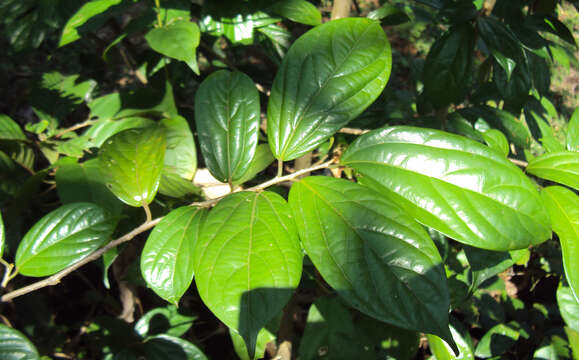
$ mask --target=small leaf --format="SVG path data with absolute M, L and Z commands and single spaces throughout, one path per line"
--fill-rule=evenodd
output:
M 579 190 L 579 152 L 563 151 L 564 152 L 547 153 L 535 158 L 530 161 L 526 169 L 527 172 L 536 176 L 566 185 L 578 190 Z
M 311 260 L 323 277 L 347 303 L 363 313 L 390 324 L 407 329 L 436 334 L 453 344 L 448 325 L 448 315 L 449 301 L 446 280 L 437 248 L 421 226 L 394 204 L 373 191 L 349 181 L 327 177 L 307 177 L 291 187 L 289 202 L 294 214 L 303 246 Z
M 576 331 L 579 331 L 579 303 L 577 299 L 570 288 L 561 284 L 558 289 L 556 294 L 558 307 L 562 317 L 567 325 L 567 326 Z
M 482 136 L 489 147 L 495 150 L 506 157 L 509 153 L 509 145 L 508 141 L 505 136 L 501 131 L 494 129 L 490 129 L 482 133 Z
M 147 284 L 157 295 L 176 305 L 191 284 L 194 273 L 191 255 L 198 238 L 200 229 L 206 216 L 206 210 L 193 207 L 182 207 L 170 212 L 151 232 L 146 242 L 141 255 L 141 273 Z
M 200 42 L 200 30 L 196 23 L 185 21 L 177 21 L 173 23 L 150 31 L 145 36 L 146 41 L 152 49 L 161 54 L 184 62 L 197 74 L 199 74 L 196 55 L 196 49 Z
M 0 140 L 27 140 L 25 135 L 18 124 L 8 116 L 0 113 Z
M 546 207 L 550 214 L 553 230 L 558 236 L 560 240 L 564 271 L 568 281 L 577 301 L 579 301 L 579 262 L 576 260 L 579 259 L 579 196 L 569 189 L 558 186 L 552 186 L 543 189 L 542 194 Z M 579 325 L 575 330 L 579 330 Z
M 262 359 L 266 349 L 268 343 L 274 341 L 275 341 L 276 337 L 275 333 L 273 333 L 266 328 L 264 328 L 259 331 L 257 338 L 256 348 L 255 355 L 253 360 Z M 234 331 L 230 329 L 229 333 L 233 343 L 234 349 L 238 357 L 242 360 L 250 360 L 247 349 L 246 345 L 243 339 L 239 334 Z
M 572 151 L 579 152 L 579 106 L 573 113 L 569 121 L 567 128 L 567 134 L 566 138 L 567 150 Z
M 520 333 L 516 330 L 504 324 L 498 324 L 485 333 L 477 345 L 475 352 L 475 357 L 488 358 L 501 355 L 505 352 L 518 340 Z
M 272 154 L 268 144 L 261 144 L 257 146 L 255 155 L 248 168 L 246 173 L 238 180 L 233 183 L 236 184 L 242 184 L 252 179 L 259 173 L 264 170 L 273 162 L 274 158 L 273 154 Z
M 0 358 L 4 360 L 39 360 L 40 358 L 38 353 L 34 345 L 20 332 L 7 326 L 0 324 Z
M 491 48 L 491 52 L 494 58 L 501 67 L 502 67 L 505 72 L 507 76 L 507 81 L 510 81 L 511 76 L 516 66 L 516 62 L 513 59 L 506 57 L 498 51 Z
M 379 8 L 368 13 L 367 17 L 371 19 L 378 20 L 380 21 L 382 25 L 389 26 L 397 25 L 405 23 L 410 21 L 409 16 L 401 9 L 395 6 L 389 4 L 385 4 Z
M 122 201 L 131 206 L 137 207 L 149 204 L 156 195 L 160 181 L 166 144 L 166 136 L 163 128 L 157 126 L 140 129 L 132 129 L 121 132 L 108 139 L 101 149 L 99 156 L 101 171 L 110 190 Z
M 298 23 L 315 26 L 321 24 L 321 13 L 313 4 L 305 0 L 281 0 L 283 1 L 278 1 L 271 5 L 269 9 L 276 14 Z
M 254 355 L 258 333 L 268 321 L 280 312 L 292 295 L 300 280 L 302 268 L 302 254 L 293 218 L 285 200 L 280 195 L 270 192 L 255 193 L 239 192 L 228 196 L 219 202 L 209 214 L 194 251 L 195 281 L 201 298 L 214 315 L 244 338 L 251 359 Z
M 312 29 L 295 41 L 286 55 L 274 81 L 268 105 L 268 138 L 271 150 L 275 157 L 281 160 L 292 160 L 316 148 L 352 119 L 356 117 L 378 97 L 384 88 L 389 77 L 391 66 L 391 50 L 383 30 L 378 23 L 370 19 L 356 18 L 347 18 L 332 21 Z
M 156 308 L 149 311 L 140 318 L 135 325 L 135 332 L 143 338 L 161 334 L 165 334 L 177 337 L 181 336 L 187 332 L 191 327 L 196 317 L 180 314 L 176 305 L 168 305 L 170 306 Z
M 254 155 L 258 139 L 260 112 L 259 95 L 254 83 L 247 75 L 239 72 L 231 72 L 223 70 L 213 73 L 202 82 L 195 96 L 195 117 L 202 154 L 212 175 L 220 181 L 225 182 L 235 182 L 245 174 Z
M 116 259 L 118 257 L 119 253 L 118 247 L 113 247 L 104 253 L 102 257 L 103 282 L 105 288 L 110 289 L 109 273 L 109 269 L 112 265 Z
M 108 212 L 94 204 L 86 203 L 74 203 L 62 206 L 46 215 L 40 220 L 26 233 L 18 247 L 15 259 L 16 268 L 22 275 L 38 277 L 51 275 L 81 260 L 103 245 L 108 240 L 116 225 L 116 219 L 110 216 Z
M 419 221 L 462 243 L 489 250 L 502 251 L 519 249 L 543 242 L 552 236 L 549 217 L 534 183 L 502 155 L 470 139 L 436 130 L 401 126 L 381 129 L 364 134 L 348 147 L 341 160 L 342 164 L 353 168 L 360 173 L 360 181 L 394 200 Z
M 164 118 L 159 123 L 166 128 L 166 150 L 164 160 L 164 173 L 168 172 L 177 174 L 183 178 L 189 180 L 193 179 L 197 166 L 197 160 L 196 149 L 193 135 L 186 120 L 179 116 L 171 118 Z
M 452 350 L 448 344 L 438 337 L 434 335 L 427 335 L 429 347 L 436 360 L 465 360 L 474 359 L 474 350 L 471 337 L 462 324 L 453 318 L 451 318 L 450 328 L 453 338 L 459 349 L 459 355 L 455 356 Z
M 85 4 L 69 19 L 64 27 L 60 41 L 58 46 L 61 47 L 77 40 L 81 37 L 77 29 L 84 25 L 86 23 L 92 18 L 104 12 L 111 7 L 120 3 L 121 3 L 121 0 L 92 0 Z

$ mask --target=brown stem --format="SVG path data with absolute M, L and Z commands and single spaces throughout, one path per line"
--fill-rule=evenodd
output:
M 75 125 L 71 127 L 64 129 L 54 136 L 55 138 L 59 138 L 63 135 L 69 132 L 75 131 L 82 128 L 93 125 L 98 121 L 96 120 L 90 120 L 90 119 Z

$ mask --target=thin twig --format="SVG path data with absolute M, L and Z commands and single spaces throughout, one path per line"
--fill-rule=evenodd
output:
M 53 286 L 59 284 L 61 279 L 88 263 L 98 259 L 107 251 L 123 243 L 131 240 L 136 236 L 151 229 L 161 221 L 164 217 L 160 217 L 147 221 L 123 236 L 112 241 L 103 247 L 97 250 L 85 258 L 65 269 L 51 276 L 8 293 L 1 297 L 1 302 L 6 302 L 18 297 L 48 286 Z M 333 162 L 333 160 L 281 177 L 277 177 L 255 186 L 242 191 L 260 191 L 270 186 L 292 180 L 306 173 L 311 172 L 329 167 Z M 204 201 L 191 203 L 190 206 L 206 207 L 210 207 L 226 196 L 225 195 L 218 198 Z
M 362 129 L 350 128 L 346 128 L 346 127 L 341 129 L 337 132 L 341 133 L 355 135 L 361 135 L 366 133 L 370 131 L 371 130 Z
M 521 160 L 510 158 L 508 159 L 514 164 L 521 167 L 526 168 L 528 166 L 528 162 Z
M 64 129 L 54 136 L 55 138 L 59 138 L 66 133 L 74 131 L 94 124 L 98 121 L 96 120 L 90 120 L 90 119 L 75 125 L 68 128 Z

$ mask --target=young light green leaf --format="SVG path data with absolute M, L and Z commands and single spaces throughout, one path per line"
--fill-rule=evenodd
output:
M 269 8 L 272 12 L 295 22 L 315 26 L 321 24 L 321 14 L 315 5 L 305 0 L 282 0 L 274 3 Z
M 163 172 L 175 173 L 187 180 L 192 180 L 194 176 L 197 166 L 197 160 L 196 149 L 193 135 L 186 120 L 182 117 L 179 116 L 175 117 L 161 119 L 160 124 L 166 128 L 166 150 L 164 160 L 164 167 Z
M 373 191 L 349 181 L 327 177 L 307 177 L 291 187 L 289 202 L 295 217 L 303 247 L 321 275 L 348 304 L 366 314 L 382 321 L 402 328 L 436 334 L 454 345 L 448 326 L 448 310 L 450 306 L 445 276 L 438 250 L 423 228 L 394 204 Z
M 194 274 L 191 255 L 198 238 L 201 227 L 206 216 L 205 209 L 190 207 L 182 207 L 170 212 L 151 232 L 146 242 L 141 255 L 141 273 L 147 284 L 158 295 L 169 302 L 176 304 L 191 284 Z
M 448 344 L 438 337 L 434 335 L 427 335 L 428 342 L 431 353 L 433 354 L 436 360 L 467 360 L 474 359 L 474 350 L 471 337 L 462 324 L 454 318 L 451 318 L 450 328 L 453 338 L 459 349 L 459 355 L 455 356 L 452 350 Z
M 240 72 L 231 72 L 223 70 L 213 73 L 202 82 L 195 96 L 195 120 L 202 153 L 208 168 L 213 176 L 223 182 L 236 182 L 245 174 L 255 154 L 258 138 L 260 112 L 259 95 L 254 83 L 248 76 Z
M 507 139 L 504 134 L 500 131 L 495 129 L 490 129 L 482 133 L 482 136 L 489 147 L 497 151 L 502 154 L 506 157 L 509 153 L 509 144 Z
M 360 173 L 360 181 L 394 200 L 420 222 L 460 242 L 484 249 L 500 251 L 520 249 L 543 242 L 552 236 L 549 217 L 534 183 L 502 155 L 475 141 L 456 135 L 436 130 L 402 126 L 375 130 L 359 137 L 346 151 L 342 157 L 342 164 L 353 168 Z
M 518 339 L 520 335 L 520 332 L 507 325 L 503 324 L 498 324 L 485 333 L 477 345 L 475 352 L 475 357 L 488 358 L 501 355 L 511 347 Z
M 208 216 L 193 253 L 196 285 L 202 299 L 211 311 L 224 323 L 242 336 L 246 342 L 250 358 L 254 356 L 257 336 L 262 327 L 281 310 L 292 295 L 300 280 L 302 268 L 302 254 L 294 221 L 286 202 L 280 195 L 270 192 L 255 193 L 239 192 L 229 195 L 220 201 Z
M 196 23 L 191 22 L 187 20 L 182 20 L 162 27 L 153 29 L 146 34 L 145 38 L 150 47 L 157 52 L 168 57 L 176 59 L 184 62 L 197 74 L 199 74 L 196 55 L 196 50 L 200 42 L 200 30 Z
M 93 0 L 86 3 L 69 19 L 64 27 L 62 35 L 58 46 L 61 47 L 77 40 L 81 37 L 77 29 L 86 23 L 92 18 L 104 12 L 111 7 L 120 3 L 123 0 Z
M 234 184 L 242 184 L 252 179 L 259 173 L 264 170 L 274 161 L 274 157 L 270 149 L 268 144 L 261 144 L 257 146 L 255 155 L 248 168 L 247 171 L 241 178 L 234 182 Z
M 540 347 L 535 350 L 533 354 L 533 360 L 559 360 L 559 357 L 557 353 L 557 350 L 554 344 L 544 340 Z
M 161 307 L 150 310 L 140 318 L 135 325 L 135 332 L 143 338 L 161 334 L 166 334 L 172 336 L 179 337 L 186 333 L 191 327 L 195 318 L 194 316 L 182 315 L 176 305 L 169 305 L 166 307 Z
M 16 268 L 22 275 L 38 277 L 51 275 L 81 260 L 100 247 L 108 240 L 114 229 L 117 221 L 105 210 L 95 204 L 85 203 L 75 203 L 62 206 L 46 215 L 40 220 L 26 233 L 18 247 L 15 259 Z
M 564 271 L 568 281 L 577 301 L 579 301 L 579 264 L 577 260 L 579 257 L 579 196 L 569 189 L 558 186 L 553 186 L 542 189 L 542 194 L 545 205 L 549 212 L 551 219 L 553 230 L 558 236 L 560 240 Z M 579 327 L 575 330 L 579 331 Z
M 114 215 L 120 215 L 123 205 L 106 186 L 101 171 L 98 159 L 92 159 L 83 163 L 69 162 L 62 165 L 57 169 L 55 178 L 58 194 L 60 199 L 63 204 L 78 202 L 87 202 L 94 203 L 108 210 Z
M 568 327 L 565 327 L 565 332 L 569 341 L 569 345 L 572 351 L 573 356 L 572 360 L 579 360 L 579 331 L 576 331 Z
M 391 52 L 389 43 L 380 24 L 370 19 L 358 18 L 347 18 L 328 22 L 311 30 L 295 41 L 285 57 L 274 81 L 268 105 L 268 137 L 271 150 L 275 157 L 281 160 L 292 160 L 314 149 L 369 106 L 383 90 L 390 75 L 391 63 Z
M 18 124 L 8 116 L 0 113 L 0 140 L 27 140 L 25 135 Z
M 125 130 L 108 139 L 102 147 L 99 156 L 101 171 L 110 190 L 122 201 L 131 206 L 137 207 L 149 204 L 156 195 L 160 181 L 166 145 L 166 137 L 165 130 L 161 127 L 154 126 L 145 128 Z
M 566 140 L 567 150 L 572 151 L 579 152 L 579 106 L 573 113 L 568 123 L 567 130 Z
M 573 293 L 572 289 L 566 286 L 560 285 L 556 293 L 558 307 L 562 317 L 567 325 L 572 329 L 579 332 L 579 302 Z
M 579 152 L 567 151 L 561 152 L 547 153 L 533 159 L 529 163 L 526 169 L 527 172 L 536 176 L 572 187 L 573 189 L 579 190 Z
M 0 358 L 4 360 L 39 360 L 40 358 L 36 348 L 22 333 L 3 324 L 0 324 Z

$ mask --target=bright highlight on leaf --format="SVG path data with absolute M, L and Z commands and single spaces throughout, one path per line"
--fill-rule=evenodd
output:
M 359 18 L 347 18 L 329 22 L 312 29 L 295 41 L 286 55 L 274 81 L 268 105 L 268 139 L 272 152 L 278 160 L 292 160 L 314 149 L 326 140 L 342 127 L 365 110 L 382 92 L 390 75 L 391 63 L 391 52 L 389 43 L 379 23 L 369 19 Z
M 240 192 L 232 194 L 221 200 L 209 214 L 196 245 L 193 256 L 194 260 L 195 280 L 201 298 L 211 311 L 224 323 L 242 336 L 246 343 L 251 359 L 254 355 L 258 333 L 270 319 L 280 312 L 292 295 L 300 280 L 302 268 L 302 254 L 294 221 L 286 202 L 280 195 L 270 192 L 255 193 L 247 192 Z
M 563 184 L 579 190 L 579 152 L 565 151 L 560 152 L 547 153 L 531 160 L 526 170 L 529 173 L 542 178 Z
M 360 180 L 363 184 L 375 189 L 392 199 L 419 221 L 462 243 L 489 250 L 502 251 L 520 249 L 543 242 L 552 236 L 549 217 L 535 185 L 515 166 L 502 155 L 473 140 L 436 130 L 401 126 L 376 130 L 359 137 L 345 152 L 341 161 L 343 165 L 354 168 L 360 175 Z

